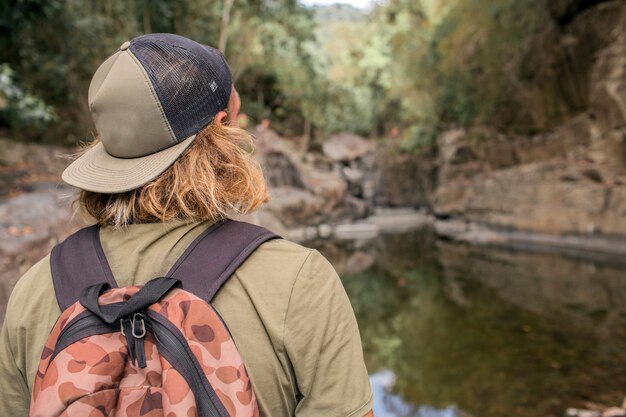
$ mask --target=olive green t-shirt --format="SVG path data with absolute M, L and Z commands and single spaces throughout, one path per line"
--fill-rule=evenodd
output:
M 233 275 L 215 296 L 213 303 L 227 325 L 246 365 L 263 416 L 334 417 L 362 417 L 372 408 L 372 397 L 367 371 L 364 364 L 359 332 L 351 306 L 338 276 L 328 261 L 317 252 L 285 240 L 273 240 L 262 244 Z M 10 297 L 0 339 L 0 416 L 27 416 L 33 382 L 43 346 L 60 312 L 55 298 L 48 256 L 32 267 L 18 282 Z M 205 223 L 170 222 L 166 224 L 135 224 L 122 230 L 106 227 L 101 229 L 100 235 L 104 251 L 119 286 L 140 285 L 155 277 L 163 276 L 192 241 L 209 226 Z

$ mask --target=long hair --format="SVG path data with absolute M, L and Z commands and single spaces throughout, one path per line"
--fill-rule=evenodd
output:
M 233 214 L 243 214 L 253 211 L 269 199 L 266 183 L 261 169 L 251 154 L 253 149 L 252 138 L 245 130 L 220 124 L 211 123 L 200 132 L 186 151 L 165 171 L 153 181 L 137 189 L 122 193 L 110 194 L 81 191 L 76 201 L 79 212 L 95 218 L 99 224 L 120 227 L 135 223 L 146 223 L 163 222 L 176 219 L 195 221 L 216 221 Z M 88 148 L 96 144 L 95 140 Z

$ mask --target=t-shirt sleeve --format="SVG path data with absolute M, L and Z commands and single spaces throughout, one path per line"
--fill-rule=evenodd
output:
M 5 319 L 0 332 L 0 416 L 11 416 L 20 417 L 28 415 L 29 407 L 29 392 L 25 376 L 19 368 L 17 362 L 12 344 L 12 339 L 11 328 L 14 321 L 10 314 L 15 310 L 9 305 Z
M 284 341 L 286 350 L 294 370 L 301 399 L 296 408 L 296 417 L 361 417 L 372 409 L 372 394 L 367 371 L 364 362 L 360 336 L 353 310 L 339 277 L 329 262 L 316 251 L 313 251 L 304 264 L 294 284 L 290 298 L 285 320 Z

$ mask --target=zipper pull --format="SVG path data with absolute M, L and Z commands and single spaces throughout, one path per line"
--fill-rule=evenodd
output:
M 137 361 L 137 366 L 140 368 L 144 368 L 147 366 L 145 353 L 144 338 L 146 334 L 145 319 L 145 315 L 141 313 L 135 313 L 131 321 L 132 325 L 132 335 L 134 339 L 134 350 Z
M 132 336 L 133 328 L 131 319 L 123 318 L 120 321 L 120 327 L 122 335 L 126 338 L 128 354 L 132 364 L 135 360 L 135 347 L 134 340 Z

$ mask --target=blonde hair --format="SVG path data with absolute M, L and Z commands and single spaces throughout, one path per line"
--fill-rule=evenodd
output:
M 170 167 L 154 180 L 138 189 L 116 194 L 104 194 L 81 190 L 77 200 L 79 212 L 94 217 L 99 224 L 120 227 L 135 223 L 145 223 L 164 222 L 175 219 L 195 221 L 216 221 L 234 214 L 243 214 L 253 211 L 269 199 L 266 183 L 261 169 L 252 156 L 252 137 L 244 130 L 220 124 L 211 123 L 200 132 L 189 147 Z M 96 139 L 89 147 L 95 145 Z

